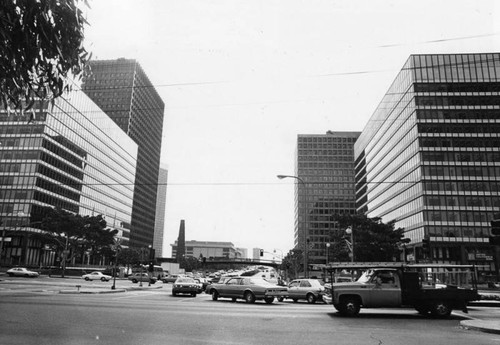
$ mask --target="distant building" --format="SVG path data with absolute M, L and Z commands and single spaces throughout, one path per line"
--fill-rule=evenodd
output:
M 181 263 L 182 259 L 182 258 L 186 256 L 186 251 L 185 230 L 185 220 L 181 220 L 180 222 L 180 226 L 179 230 L 178 239 L 176 242 L 176 249 L 175 254 L 173 250 L 172 253 L 172 257 L 176 259 L 176 262 Z
M 0 240 L 0 261 L 2 265 L 54 266 L 59 258 L 51 249 L 45 248 L 30 235 L 39 231 L 33 221 L 43 219 L 45 207 L 57 207 L 82 216 L 103 215 L 109 228 L 117 229 L 122 246 L 129 246 L 134 183 L 138 145 L 129 137 L 91 100 L 82 91 L 75 91 L 56 99 L 53 107 L 47 102 L 35 105 L 36 113 L 25 116 L 9 114 L 1 107 L 0 112 L 0 213 L 2 236 L 12 238 L 9 242 Z M 77 253 L 76 263 L 87 262 L 88 253 Z
M 365 127 L 355 145 L 357 194 L 358 209 L 370 217 L 381 217 L 384 222 L 396 221 L 395 226 L 405 228 L 405 237 L 411 240 L 406 251 L 408 261 L 460 264 L 475 264 L 485 277 L 498 271 L 499 253 L 489 242 L 491 219 L 498 218 L 500 204 L 500 53 L 481 54 L 411 55 L 404 65 Z M 423 248 L 423 240 L 428 240 L 430 249 Z
M 200 258 L 204 257 L 208 259 L 223 258 L 233 259 L 238 258 L 242 258 L 242 252 L 237 248 L 236 248 L 232 242 L 222 242 L 200 241 L 185 241 L 185 256 L 189 257 Z M 175 243 L 171 245 L 172 247 L 172 257 L 177 257 L 178 243 L 176 240 Z
M 330 240 L 330 235 L 333 230 L 337 229 L 337 225 L 332 220 L 331 215 L 337 213 L 345 213 L 352 214 L 356 213 L 355 198 L 354 173 L 354 145 L 360 133 L 356 132 L 339 132 L 329 131 L 324 135 L 298 135 L 297 146 L 296 174 L 297 180 L 295 186 L 295 224 L 294 247 L 307 251 L 308 264 L 325 263 L 327 252 L 327 244 Z
M 146 248 L 153 244 L 155 225 L 155 220 L 158 178 L 160 161 L 164 110 L 164 103 L 138 62 L 134 60 L 122 59 L 115 60 L 91 60 L 90 65 L 92 74 L 84 79 L 82 88 L 87 95 L 138 144 L 137 171 L 136 175 L 130 244 L 134 247 L 141 247 Z
M 160 171 L 158 181 L 158 189 L 156 207 L 155 232 L 153 242 L 153 247 L 156 257 L 163 257 L 163 245 L 164 235 L 166 199 L 167 191 L 168 174 L 168 170 L 160 167 Z
M 235 249 L 241 253 L 241 258 L 245 258 L 244 259 L 248 258 L 248 249 L 246 248 L 237 248 Z

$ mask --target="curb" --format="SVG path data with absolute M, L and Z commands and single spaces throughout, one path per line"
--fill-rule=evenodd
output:
M 100 290 L 96 291 L 84 290 L 77 291 L 73 290 L 60 290 L 59 293 L 62 294 L 97 294 L 116 293 L 125 292 L 128 290 L 124 289 L 117 289 L 113 290 Z
M 498 322 L 496 321 L 471 320 L 463 320 L 465 321 L 460 321 L 460 328 L 468 330 L 472 330 L 495 334 L 500 334 L 500 326 Z

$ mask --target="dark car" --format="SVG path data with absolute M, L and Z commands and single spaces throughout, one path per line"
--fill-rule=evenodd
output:
M 134 273 L 127 278 L 133 282 L 131 283 L 136 283 L 140 281 L 143 282 L 147 282 L 151 284 L 155 284 L 157 280 L 157 278 L 155 277 L 151 277 L 146 273 Z
M 213 284 L 211 290 L 212 300 L 216 301 L 222 297 L 231 298 L 234 302 L 238 299 L 243 299 L 248 303 L 253 303 L 257 300 L 263 300 L 268 304 L 273 303 L 274 299 L 287 296 L 288 295 L 288 291 L 287 287 L 284 287 L 273 284 L 261 278 L 247 277 L 232 277 L 224 283 L 219 283 Z
M 292 299 L 295 303 L 299 300 L 305 300 L 309 303 L 314 303 L 319 300 L 322 301 L 322 296 L 324 293 L 325 289 L 321 281 L 314 279 L 297 279 L 290 282 L 288 286 L 288 294 L 285 298 Z
M 192 278 L 188 277 L 179 277 L 173 284 L 172 291 L 172 295 L 175 296 L 178 294 L 189 294 L 194 297 L 197 295 L 199 287 L 198 283 Z

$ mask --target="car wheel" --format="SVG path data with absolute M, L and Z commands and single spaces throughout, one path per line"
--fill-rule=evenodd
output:
M 132 279 L 132 283 L 136 283 L 139 281 L 136 279 Z
M 85 277 L 85 281 L 89 281 L 91 279 L 89 277 Z
M 344 298 L 340 303 L 340 310 L 341 314 L 348 316 L 355 316 L 359 313 L 360 309 L 360 304 L 358 300 L 354 298 Z
M 297 303 L 298 299 L 294 298 L 292 299 L 294 303 Z
M 431 312 L 432 316 L 439 318 L 445 318 L 449 316 L 451 314 L 452 310 L 447 303 L 446 303 L 442 301 L 438 301 L 432 304 Z
M 29 278 L 30 277 L 29 274 L 25 274 L 24 277 Z
M 197 295 L 197 293 L 192 293 L 191 295 L 192 297 L 196 297 Z
M 14 275 L 15 274 L 9 273 L 8 272 L 9 277 L 13 277 Z
M 265 298 L 264 299 L 265 303 L 270 304 L 272 304 L 274 301 L 274 297 L 267 297 Z
M 101 281 L 103 281 L 104 282 L 109 280 L 104 277 L 103 278 L 102 276 Z
M 176 292 L 172 292 L 172 296 L 176 296 L 178 294 Z
M 315 298 L 314 294 L 311 293 L 307 295 L 306 298 L 307 302 L 310 304 L 312 304 L 316 302 L 316 298 Z
M 150 282 L 150 284 L 155 284 L 156 280 L 151 279 Z
M 212 294 L 212 299 L 213 301 L 217 301 L 219 296 L 218 292 L 216 290 L 212 290 L 211 296 Z
M 284 297 L 279 297 L 278 300 L 279 302 L 283 302 L 284 301 Z
M 255 301 L 255 296 L 252 292 L 248 291 L 244 294 L 244 298 L 247 303 L 254 303 Z
M 233 303 L 237 301 L 237 299 L 236 298 L 232 298 L 231 300 Z

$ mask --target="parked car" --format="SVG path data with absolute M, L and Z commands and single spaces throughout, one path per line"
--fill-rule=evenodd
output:
M 39 276 L 39 273 L 37 272 L 31 271 L 26 268 L 20 267 L 16 267 L 14 268 L 8 269 L 6 273 L 11 277 L 16 276 L 25 277 L 29 277 L 34 278 Z
M 148 273 L 134 273 L 127 278 L 133 282 L 131 283 L 136 283 L 140 281 L 149 283 L 154 284 L 156 283 L 157 279 L 156 277 L 149 277 Z
M 179 277 L 179 275 L 173 274 L 171 275 L 165 276 L 162 280 L 163 283 L 174 283 Z
M 288 291 L 287 287 L 284 287 L 273 284 L 261 278 L 247 277 L 232 277 L 224 283 L 219 283 L 213 284 L 211 290 L 212 300 L 216 301 L 222 297 L 231 298 L 234 302 L 238 299 L 243 299 L 248 303 L 253 303 L 257 300 L 263 300 L 268 304 L 273 303 L 274 299 L 287 296 L 288 295 Z
M 179 277 L 173 284 L 172 291 L 172 295 L 175 296 L 178 294 L 189 294 L 195 298 L 199 290 L 199 286 L 198 284 L 193 278 L 189 277 Z
M 92 273 L 82 275 L 82 279 L 89 281 L 95 280 L 108 281 L 113 278 L 112 277 L 112 276 L 101 273 L 103 272 L 97 271 L 93 271 L 95 272 L 90 272 Z
M 305 300 L 311 304 L 317 301 L 323 301 L 321 296 L 325 293 L 325 288 L 322 283 L 323 282 L 316 279 L 297 279 L 290 282 L 288 286 L 288 296 L 278 299 L 281 301 L 286 298 L 292 299 L 295 303 L 299 300 Z

